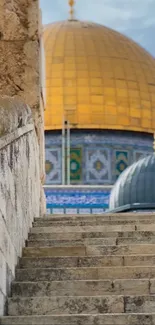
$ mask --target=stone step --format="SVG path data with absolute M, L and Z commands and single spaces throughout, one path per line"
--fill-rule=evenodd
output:
M 145 238 L 142 239 L 129 237 L 127 238 L 118 238 L 112 237 L 108 238 L 90 238 L 75 240 L 70 239 L 62 240 L 55 240 L 45 239 L 29 240 L 26 242 L 26 246 L 29 247 L 51 247 L 66 246 L 66 247 L 70 246 L 74 246 L 93 245 L 119 245 L 138 244 L 155 244 L 155 236 L 154 236 L 150 238 L 143 237 Z
M 32 315 L 52 315 L 75 314 L 92 314 L 119 313 L 123 313 L 124 311 L 128 313 L 153 313 L 155 309 L 155 296 L 143 295 L 137 296 L 109 295 L 104 295 L 100 296 L 82 296 L 73 297 L 75 296 L 59 297 L 61 296 L 53 297 L 25 297 L 27 298 L 19 297 L 8 298 L 8 312 L 9 316 Z
M 155 236 L 151 236 L 153 237 L 134 238 L 130 237 L 126 238 L 117 238 L 116 241 L 116 245 L 121 245 L 136 244 L 155 244 Z
M 135 231 L 155 231 L 155 224 L 147 224 L 133 223 L 135 224 L 119 225 L 113 225 L 115 224 L 110 225 L 84 226 L 60 226 L 55 225 L 47 227 L 34 227 L 31 229 L 31 233 L 67 233 L 67 234 L 75 232 L 100 232 L 116 232 Z
M 124 311 L 127 313 L 153 313 L 155 310 L 155 296 L 153 295 L 147 295 L 141 296 L 135 295 L 137 296 L 125 296 L 124 299 Z
M 155 313 L 148 313 L 134 314 L 130 313 L 130 314 L 120 313 L 122 314 L 116 313 L 118 314 L 101 314 L 95 315 L 91 314 L 79 315 L 81 314 L 75 315 L 59 315 L 47 316 L 43 315 L 35 316 L 28 316 L 8 317 L 4 317 L 0 318 L 0 324 L 3 325 L 155 325 Z
M 150 279 L 155 278 L 155 266 L 121 266 L 119 267 L 97 267 L 65 268 L 36 268 L 20 269 L 16 269 L 16 281 L 19 282 L 36 281 L 34 282 L 43 281 L 54 281 L 77 280 L 95 280 L 118 279 L 127 279 L 125 278 L 132 279 Z
M 43 268 L 41 267 L 48 268 L 63 268 L 68 267 L 66 268 L 73 267 L 94 267 L 117 266 L 124 265 L 124 260 L 123 256 L 108 256 L 82 257 L 84 256 L 77 257 L 73 256 L 75 257 L 35 257 L 37 258 L 29 257 L 21 258 L 19 262 L 19 267 L 22 268 Z M 139 256 L 134 256 L 138 258 L 139 262 L 141 261 Z M 154 265 L 155 263 L 155 255 L 154 257 Z
M 63 268 L 68 267 L 66 268 L 73 267 L 92 267 L 123 266 L 154 266 L 155 264 L 155 255 L 134 255 L 126 256 L 111 255 L 107 256 L 84 256 L 64 257 L 25 257 L 20 259 L 19 263 L 19 267 L 22 268 L 43 268 L 41 267 L 48 268 Z
M 36 227 L 42 227 L 61 226 L 65 227 L 68 226 L 85 226 L 110 225 L 121 225 L 140 224 L 154 224 L 155 226 L 155 218 L 153 219 L 138 219 L 132 220 L 128 219 L 122 220 L 104 220 L 103 217 L 101 217 L 95 220 L 82 220 L 84 221 L 78 220 L 72 220 L 72 218 L 69 219 L 71 220 L 60 221 L 62 220 L 50 221 L 52 220 L 41 221 L 37 221 L 33 223 L 33 226 Z
M 52 315 L 75 314 L 94 314 L 101 313 L 99 314 L 110 313 L 124 313 L 124 296 L 117 296 L 109 295 L 107 296 L 95 296 L 75 297 L 71 296 L 65 297 L 32 297 L 24 298 L 20 297 L 8 298 L 8 316 L 33 315 Z M 132 303 L 130 300 L 130 306 L 127 305 L 128 310 Z M 154 300 L 155 302 L 155 298 L 153 296 Z
M 38 240 L 28 240 L 26 244 L 27 247 L 54 247 L 59 246 L 63 247 L 74 246 L 95 245 L 116 245 L 116 238 L 114 237 L 110 237 L 112 238 L 92 238 L 77 240 L 50 240 L 46 239 Z
M 148 255 L 155 254 L 155 245 L 153 244 L 137 244 L 133 245 L 132 244 L 128 245 L 119 245 L 121 246 L 116 245 L 112 246 L 105 245 L 99 246 L 101 245 L 93 246 L 95 245 L 86 246 L 58 247 L 25 247 L 23 250 L 23 257 L 38 257 L 45 256 L 43 257 L 50 256 L 87 256 L 108 255 L 139 255 L 143 253 L 144 254 Z
M 32 233 L 32 231 L 29 235 L 29 240 L 78 240 L 90 238 L 112 238 L 110 237 L 119 238 L 128 238 L 141 239 L 145 239 L 149 238 L 150 239 L 154 239 L 155 237 L 155 232 L 151 231 L 138 231 L 132 230 L 134 231 L 114 232 L 108 232 L 110 231 L 104 232 L 99 231 L 97 232 L 93 231 L 89 232 L 75 232 L 69 233 L 69 237 L 67 233 L 62 232 L 64 231 L 57 233 L 51 232 L 43 232 L 39 233 L 39 231 L 36 233 Z
M 23 257 L 29 257 L 54 256 L 85 256 L 86 254 L 86 250 L 85 246 L 72 246 L 70 247 L 43 247 L 39 248 L 35 247 L 27 247 L 23 249 Z
M 109 214 L 105 213 L 101 215 L 95 214 L 97 215 L 92 214 L 88 215 L 79 215 L 81 214 L 73 215 L 47 215 L 42 218 L 35 218 L 34 221 L 35 222 L 62 221 L 68 221 L 73 220 L 77 221 L 102 220 L 102 219 L 105 220 L 135 220 L 150 219 L 155 220 L 155 213 L 146 213 L 142 212 L 144 213 L 125 213 Z
M 13 282 L 12 287 L 12 296 L 25 297 L 58 296 L 91 296 L 114 295 L 146 295 L 155 293 L 155 279 L 151 280 L 147 279 L 119 279 L 112 281 L 112 280 L 84 281 L 59 281 L 47 282 L 49 281 L 41 282 Z

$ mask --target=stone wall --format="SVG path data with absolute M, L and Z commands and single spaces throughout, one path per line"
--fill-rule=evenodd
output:
M 40 57 L 39 53 L 40 49 L 39 38 L 39 4 L 38 0 L 1 0 L 0 5 L 0 73 L 1 77 L 0 84 L 0 95 L 19 96 L 35 111 L 39 110 L 40 104 Z
M 41 17 L 39 6 L 39 0 L 1 0 L 0 3 L 0 77 L 0 95 L 5 95 L 19 97 L 31 107 L 33 115 L 39 146 L 40 154 L 40 178 L 43 184 L 45 177 L 44 164 L 45 166 L 44 157 L 44 103 L 43 96 L 41 67 L 43 63 L 40 49 L 41 45 L 42 30 Z M 42 201 L 44 203 L 44 197 Z
M 35 128 L 32 119 L 30 110 L 28 106 L 20 103 L 9 98 L 0 98 L 0 114 L 1 118 L 0 127 L 0 316 L 5 312 L 5 299 L 10 290 L 10 283 L 14 277 L 15 267 L 18 261 L 18 257 L 21 256 L 22 248 L 25 244 L 33 219 L 40 216 L 40 195 L 41 191 L 39 157 L 39 148 Z
M 134 162 L 148 155 L 153 152 L 153 135 L 149 134 L 143 134 L 138 132 L 108 131 L 105 130 L 101 131 L 97 131 L 71 130 L 71 184 L 100 185 L 114 184 L 116 180 L 123 170 Z M 46 132 L 45 138 L 46 152 L 46 184 L 53 185 L 57 185 L 62 183 L 62 138 L 60 132 Z

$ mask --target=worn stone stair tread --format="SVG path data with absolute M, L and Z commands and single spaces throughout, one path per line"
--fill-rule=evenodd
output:
M 140 228 L 140 225 L 137 225 L 137 227 L 134 223 L 134 225 L 119 225 L 93 226 L 65 226 L 67 227 L 61 226 L 55 226 L 57 225 L 50 227 L 52 226 L 46 227 L 34 227 L 31 229 L 31 233 L 55 233 L 53 232 L 61 233 L 63 232 L 68 234 L 74 232 L 80 232 L 78 233 L 85 232 L 103 232 L 110 231 L 114 232 L 123 231 L 135 231 L 135 225 L 137 228 L 136 227 L 137 231 L 139 226 Z M 151 229 L 153 228 L 153 225 L 149 225 L 150 229 L 150 231 L 155 229 Z M 145 229 L 147 225 L 143 225 L 143 230 Z
M 90 232 L 75 232 L 69 233 L 69 235 L 68 237 L 68 233 L 60 232 L 55 232 L 57 233 L 51 232 L 53 233 L 47 232 L 38 232 L 32 233 L 32 230 L 29 234 L 29 236 L 28 238 L 32 240 L 43 239 L 58 240 L 66 240 L 70 239 L 71 240 L 91 238 L 105 238 L 114 237 L 119 239 L 120 238 L 129 238 L 127 237 L 136 238 L 146 238 L 155 237 L 155 232 L 153 231 L 135 231 L 135 229 L 132 231 L 121 231 L 111 232 L 107 231 L 105 232 L 97 231 L 99 232 L 94 231 Z
M 63 226 L 58 225 L 54 225 L 45 227 L 34 227 L 31 229 L 31 233 L 51 233 L 58 232 L 56 233 L 65 232 L 69 233 L 76 232 L 107 232 L 114 232 L 133 231 L 155 231 L 155 223 L 153 224 L 147 224 L 133 223 L 135 224 L 120 225 L 116 225 L 112 224 L 108 225 L 80 226 L 67 226 L 61 225 Z
M 88 266 L 96 267 L 98 263 L 99 264 L 103 266 L 113 266 L 124 265 L 124 257 L 120 255 L 121 256 L 114 255 L 102 256 L 104 255 L 101 255 L 97 256 L 75 256 L 69 257 L 63 256 L 65 257 L 53 257 L 49 256 L 45 257 L 41 256 L 37 257 L 22 257 L 20 260 L 19 264 L 20 268 L 27 268 L 38 267 L 42 267 L 44 264 L 44 267 L 49 268 L 47 267 L 52 267 L 56 268 L 65 267 L 69 268 L 70 267 L 90 267 Z M 154 258 L 155 260 L 155 254 L 154 256 L 153 254 Z
M 115 295 L 107 296 L 103 295 L 101 296 L 72 296 L 64 297 L 60 296 L 52 297 L 27 297 L 29 298 L 21 297 L 14 297 L 8 299 L 8 312 L 10 316 L 25 315 L 40 315 L 45 314 L 43 315 L 65 314 L 63 313 L 70 314 L 83 314 L 91 313 L 89 314 L 100 313 L 117 313 L 115 312 L 124 313 L 124 297 L 119 295 Z M 155 296 L 154 299 L 155 302 Z
M 149 238 L 150 237 L 146 238 L 148 237 L 140 238 L 136 238 L 130 237 L 126 238 L 124 237 L 120 238 L 116 238 L 116 245 L 120 245 L 118 246 L 122 245 L 135 244 L 155 244 L 155 235 L 153 236 Z
M 128 296 L 120 295 L 104 295 L 100 296 L 66 296 L 68 297 L 61 296 L 51 297 L 47 296 L 35 297 L 18 297 L 8 298 L 8 312 L 10 316 L 23 315 L 41 315 L 62 314 L 66 313 L 71 314 L 84 314 L 88 313 L 92 314 L 97 313 L 103 314 L 107 313 L 140 312 L 153 312 L 155 309 L 155 295 L 132 295 Z
M 155 279 L 150 280 L 148 279 L 118 279 L 114 280 L 80 280 L 54 281 L 48 282 L 50 281 L 30 282 L 18 282 L 14 281 L 12 284 L 12 297 L 19 296 L 27 297 L 50 296 L 71 296 L 69 295 L 78 296 L 83 296 L 87 295 L 92 296 L 122 294 L 128 295 L 133 294 L 131 295 L 142 294 L 155 294 Z
M 2 317 L 0 321 L 0 325 L 97 325 L 151 325 L 155 325 L 155 313 L 131 313 L 129 314 L 117 313 L 115 314 L 87 314 L 77 315 L 71 314 L 73 315 L 67 315 L 69 314 L 46 316 L 48 315 L 30 316 L 26 316 Z
M 46 281 L 48 278 L 48 281 L 75 280 L 87 280 L 118 279 L 133 278 L 131 279 L 155 278 L 155 266 L 126 266 L 120 267 L 97 267 L 65 268 L 38 268 L 20 269 L 16 269 L 16 281 L 37 281 Z
M 103 255 L 101 254 L 108 255 L 139 255 L 142 250 L 143 254 L 145 254 L 150 255 L 155 254 L 155 245 L 151 244 L 132 244 L 128 245 L 119 245 L 121 246 L 116 245 L 112 246 L 113 245 L 94 245 L 76 246 L 72 246 L 64 247 L 66 246 L 52 247 L 27 247 L 23 249 L 23 256 L 33 256 L 31 257 L 40 256 L 90 256 Z
M 154 236 L 150 238 L 143 237 L 145 238 L 135 238 L 131 237 L 125 238 L 126 237 L 119 238 L 115 237 L 99 238 L 86 238 L 74 240 L 73 239 L 63 240 L 58 239 L 53 240 L 49 239 L 34 239 L 30 240 L 30 239 L 26 242 L 26 246 L 29 247 L 49 247 L 64 246 L 68 247 L 69 246 L 75 246 L 94 245 L 119 245 L 117 246 L 132 244 L 143 244 L 147 243 L 148 244 L 155 244 L 155 236 Z
M 117 239 L 114 237 L 106 238 L 92 238 L 77 240 L 70 240 L 72 239 L 64 240 L 51 240 L 47 239 L 33 240 L 28 240 L 26 246 L 29 247 L 61 247 L 76 246 L 95 245 L 116 245 L 116 243 Z
M 83 215 L 77 214 L 71 215 L 73 214 L 68 215 L 66 214 L 58 215 L 52 214 L 46 215 L 42 218 L 36 218 L 35 217 L 34 222 L 42 221 L 67 220 L 86 220 L 102 218 L 102 219 L 107 220 L 130 219 L 130 220 L 137 219 L 146 219 L 148 218 L 148 213 L 142 213 L 140 212 L 136 214 L 134 213 L 130 213 L 126 212 L 128 213 L 119 213 L 115 214 L 104 213 L 104 215 L 102 214 L 87 214 Z M 155 213 L 153 213 L 149 214 L 149 216 L 150 219 L 155 219 Z
M 70 246 L 66 247 L 62 246 L 57 246 L 59 247 L 36 247 L 27 247 L 23 249 L 23 257 L 27 257 L 29 256 L 33 257 L 48 256 L 85 256 L 86 254 L 86 247 L 84 246 Z
M 26 268 L 33 268 L 31 267 L 38 268 L 44 266 L 44 268 L 59 268 L 64 267 L 62 268 L 77 267 L 77 268 L 84 267 L 95 267 L 118 266 L 155 266 L 155 254 L 151 255 L 142 254 L 140 255 L 109 255 L 103 256 L 105 255 L 87 256 L 76 256 L 68 257 L 64 256 L 54 257 L 49 256 L 45 257 L 44 256 L 34 257 L 22 257 L 19 262 L 19 267 L 23 269 Z
M 96 226 L 101 225 L 99 226 L 110 225 L 124 225 L 135 224 L 133 225 L 140 224 L 145 224 L 143 225 L 151 224 L 155 224 L 155 219 L 139 219 L 131 220 L 127 219 L 121 220 L 106 220 L 102 219 L 98 220 L 99 219 L 93 220 L 86 220 L 88 221 L 82 220 L 73 220 L 69 219 L 71 220 L 61 221 L 38 221 L 34 223 L 33 224 L 34 227 L 46 227 L 53 226 L 51 227 L 60 226 L 66 227 L 69 226 L 73 227 L 78 226 Z
M 60 247 L 77 246 L 96 245 L 116 245 L 116 240 L 118 240 L 114 237 L 106 238 L 92 238 L 77 240 L 70 240 L 72 239 L 64 240 L 51 240 L 47 239 L 33 240 L 28 240 L 27 243 L 27 247 Z
M 140 218 L 128 219 L 124 217 L 125 218 L 112 218 L 114 219 L 109 218 L 107 219 L 102 216 L 95 217 L 91 216 L 93 217 L 82 218 L 78 217 L 78 219 L 67 218 L 65 219 L 54 219 L 36 220 L 37 221 L 33 222 L 33 226 L 42 225 L 48 226 L 48 225 L 52 224 L 52 225 L 56 223 L 57 224 L 67 225 L 78 224 L 76 225 L 80 224 L 81 226 L 82 222 L 84 224 L 90 223 L 88 222 L 93 223 L 97 222 L 97 223 L 101 222 L 110 223 L 114 223 L 114 224 L 118 222 L 118 223 L 131 222 L 137 222 L 142 221 L 150 223 L 155 222 L 155 216 L 152 220 L 152 218 L 148 218 L 148 216 L 144 218 Z
M 97 218 L 93 219 L 93 218 L 86 220 L 85 219 L 75 220 L 67 219 L 69 220 L 55 220 L 37 221 L 33 223 L 33 227 L 46 227 L 58 225 L 61 226 L 81 226 L 104 225 L 110 225 L 115 224 L 113 225 L 121 224 L 119 225 L 138 223 L 151 224 L 155 224 L 155 216 L 152 220 L 152 218 L 145 218 L 139 219 L 141 218 L 130 219 L 132 220 L 128 219 L 124 218 L 124 219 L 106 219 L 99 217 L 101 218 Z

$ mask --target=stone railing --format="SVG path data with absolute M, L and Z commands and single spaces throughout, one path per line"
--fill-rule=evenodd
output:
M 22 248 L 25 244 L 33 219 L 40 216 L 41 206 L 41 186 L 39 160 L 39 148 L 36 133 L 31 116 L 31 111 L 28 106 L 17 101 L 7 97 L 0 98 L 0 316 L 5 312 L 5 303 L 7 294 L 9 294 L 11 281 L 13 280 L 15 272 L 15 267 L 22 252 Z

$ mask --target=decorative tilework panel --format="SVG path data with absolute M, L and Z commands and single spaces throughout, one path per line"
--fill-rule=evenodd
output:
M 81 130 L 77 131 L 71 132 L 71 184 L 88 184 L 92 185 L 113 184 L 121 173 L 125 168 L 141 158 L 145 157 L 153 152 L 153 136 L 148 134 L 144 135 L 137 132 L 123 133 L 112 131 L 102 131 L 102 132 Z M 47 159 L 46 164 L 47 181 L 46 184 L 61 184 L 62 142 L 61 132 L 50 132 L 45 134 L 46 152 Z
M 110 164 L 110 157 L 109 150 L 107 149 L 98 148 L 98 149 L 91 148 L 87 148 L 86 153 L 86 182 L 90 184 L 102 184 L 110 181 L 110 170 L 111 169 Z
M 91 186 L 85 187 L 86 188 L 78 187 L 75 185 L 70 188 L 63 186 L 60 188 L 56 187 L 50 188 L 45 187 L 45 191 L 47 207 L 47 213 L 60 214 L 64 213 L 65 214 L 91 214 L 89 213 L 96 214 L 101 214 L 108 209 L 109 205 L 109 201 L 110 193 L 112 188 L 107 187 L 102 188 L 102 186 L 99 188 Z
M 115 153 L 115 166 L 116 178 L 118 178 L 121 173 L 129 166 L 129 155 L 128 151 L 126 151 L 116 150 Z
M 70 178 L 71 182 L 78 182 L 82 181 L 82 148 L 71 148 L 70 153 Z
M 150 152 L 146 152 L 138 150 L 134 152 L 134 160 L 135 162 L 148 156 L 152 153 Z
M 46 160 L 45 164 L 46 176 L 46 184 L 61 184 L 61 149 L 59 148 L 53 148 L 49 149 L 50 148 L 46 149 Z

